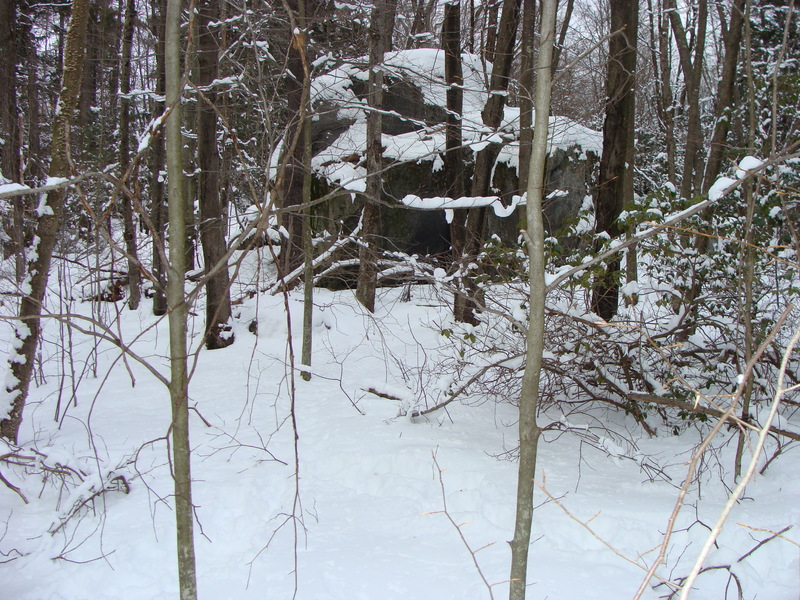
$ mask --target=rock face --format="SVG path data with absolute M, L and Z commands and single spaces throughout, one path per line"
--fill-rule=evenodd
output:
M 449 227 L 443 210 L 424 210 L 407 208 L 399 201 L 410 195 L 426 198 L 447 196 L 443 172 L 445 106 L 444 55 L 439 49 L 422 49 L 387 53 L 384 69 L 385 88 L 384 97 L 383 137 L 385 170 L 382 198 L 382 233 L 385 249 L 425 255 L 446 252 L 449 248 Z M 318 208 L 315 229 L 332 231 L 352 229 L 356 225 L 361 205 L 359 194 L 364 191 L 364 153 L 366 134 L 365 100 L 367 74 L 366 60 L 338 68 L 315 79 L 312 85 L 312 102 L 315 115 L 312 124 L 312 165 L 316 198 L 338 189 L 336 198 Z M 577 213 L 592 188 L 592 172 L 602 147 L 602 135 L 561 117 L 550 117 L 551 147 L 548 162 L 548 191 L 553 194 L 544 207 L 549 232 L 556 235 L 566 220 Z M 464 110 L 462 121 L 464 143 L 472 150 L 470 158 L 491 139 L 502 137 L 504 144 L 493 173 L 493 191 L 505 205 L 510 205 L 513 197 L 520 194 L 517 171 L 519 140 L 519 109 L 508 106 L 500 132 L 486 131 L 479 116 L 487 97 L 483 65 L 478 56 L 463 54 L 462 61 L 464 76 Z M 498 235 L 506 242 L 516 242 L 525 212 L 518 209 L 502 219 L 489 212 L 488 233 Z M 472 163 L 464 164 L 466 176 L 471 176 Z

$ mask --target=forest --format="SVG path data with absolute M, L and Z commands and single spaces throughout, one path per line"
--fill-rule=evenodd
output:
M 390 599 L 797 599 L 800 595 L 800 477 L 794 463 L 800 429 L 800 6 L 785 0 L 0 0 L 0 582 L 0 596 L 20 600 L 256 598 Z

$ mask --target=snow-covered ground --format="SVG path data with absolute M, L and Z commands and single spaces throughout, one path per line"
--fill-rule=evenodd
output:
M 401 302 L 401 289 L 380 289 L 376 315 L 365 314 L 349 292 L 315 292 L 313 376 L 309 383 L 291 375 L 286 341 L 287 323 L 283 297 L 260 295 L 237 306 L 236 343 L 226 350 L 197 352 L 191 384 L 194 498 L 197 508 L 196 544 L 201 599 L 457 600 L 490 598 L 506 597 L 515 497 L 516 408 L 510 404 L 466 399 L 416 422 L 399 415 L 401 404 L 366 391 L 373 388 L 414 402 L 404 381 L 420 364 L 434 365 L 449 307 L 427 287 L 416 287 L 410 302 Z M 54 319 L 46 322 L 40 385 L 32 389 L 20 438 L 24 454 L 82 471 L 82 487 L 77 476 L 31 473 L 0 463 L 0 473 L 21 489 L 29 504 L 0 482 L 0 598 L 17 600 L 144 599 L 177 597 L 174 522 L 168 454 L 169 399 L 166 388 L 145 368 L 105 341 L 99 344 L 77 332 L 59 348 L 60 324 Z M 529 599 L 633 599 L 662 542 L 698 432 L 651 438 L 622 415 L 600 414 L 610 432 L 595 428 L 594 417 L 570 417 L 571 430 L 544 433 L 537 476 L 552 498 L 537 488 L 529 576 Z M 748 599 L 793 600 L 800 598 L 800 479 L 793 447 L 750 484 L 705 565 L 729 565 Z M 677 579 L 688 573 L 728 494 L 719 479 L 721 467 L 729 485 L 734 444 L 720 445 L 686 499 L 657 577 Z M 148 300 L 137 313 L 112 304 L 94 306 L 106 323 L 162 374 L 167 374 L 167 324 L 151 316 Z M 737 585 L 724 568 L 701 573 L 692 598 L 737 598 Z M 72 506 L 86 496 L 100 472 L 107 480 L 123 475 L 130 490 L 103 493 L 60 525 Z M 299 291 L 290 297 L 294 347 L 299 357 L 302 297 Z M 642 598 L 666 597 L 669 589 L 654 578 Z M 5 321 L 0 328 L 0 361 L 4 362 L 11 329 Z M 190 326 L 194 348 L 199 344 L 204 315 L 198 313 Z M 295 386 L 296 454 L 289 398 Z M 76 302 L 71 309 L 89 315 L 92 304 Z M 785 538 L 757 544 L 789 526 Z M 252 317 L 258 316 L 257 336 L 247 330 Z M 60 428 L 53 418 L 60 400 Z M 561 415 L 542 415 L 544 425 Z

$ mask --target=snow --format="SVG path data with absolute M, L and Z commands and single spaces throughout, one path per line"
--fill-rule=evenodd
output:
M 283 296 L 261 294 L 237 303 L 233 325 L 236 341 L 229 349 L 196 353 L 191 385 L 194 497 L 199 523 L 196 540 L 200 598 L 287 598 L 312 599 L 458 600 L 490 597 L 458 532 L 442 512 L 444 499 L 497 598 L 506 597 L 517 466 L 506 454 L 515 449 L 517 410 L 508 403 L 458 401 L 424 419 L 400 416 L 425 401 L 410 373 L 438 356 L 452 298 L 440 297 L 435 286 L 415 286 L 411 302 L 400 302 L 401 289 L 380 289 L 374 316 L 362 310 L 351 292 L 315 291 L 313 377 L 308 383 L 292 376 L 286 345 L 288 329 Z M 23 454 L 38 464 L 61 465 L 79 472 L 63 485 L 54 474 L 48 482 L 2 463 L 2 474 L 28 498 L 29 505 L 0 482 L 0 544 L 4 598 L 76 600 L 91 598 L 141 600 L 177 596 L 172 488 L 166 436 L 170 424 L 168 391 L 135 360 L 123 365 L 116 348 L 75 332 L 69 355 L 62 356 L 51 342 L 42 348 L 42 383 L 32 388 L 20 438 Z M 647 437 L 629 418 L 604 414 L 601 428 L 593 416 L 542 414 L 542 425 L 558 421 L 571 432 L 545 431 L 540 447 L 529 577 L 530 598 L 608 600 L 633 597 L 645 573 L 656 554 L 697 436 L 692 429 L 680 436 Z M 784 535 L 796 541 L 800 514 L 795 460 L 781 456 L 747 488 L 748 501 L 738 504 L 707 565 L 732 563 L 749 597 L 796 600 L 800 592 L 798 547 L 787 541 L 774 539 L 740 562 L 735 562 L 771 531 L 796 526 Z M 708 473 L 689 490 L 659 577 L 684 576 L 726 497 L 726 489 Z M 111 311 L 112 328 L 163 374 L 168 374 L 166 320 L 153 317 L 147 300 L 139 311 Z M 695 598 L 721 598 L 726 577 L 712 571 L 699 577 Z M 61 389 L 62 357 L 79 372 L 98 360 L 98 377 L 84 377 L 70 402 L 70 365 Z M 294 348 L 300 348 L 302 290 L 288 296 Z M 200 302 L 193 307 L 188 330 L 194 351 L 201 342 L 204 317 Z M 72 517 L 72 510 L 119 476 L 126 478 L 130 491 L 106 491 Z M 444 394 L 458 373 L 432 373 L 426 394 Z M 290 418 L 289 386 L 296 386 L 297 458 Z M 59 323 L 45 319 L 43 335 L 49 341 L 59 337 Z M 5 320 L 0 332 L 0 355 L 14 337 Z M 73 303 L 71 313 L 99 314 L 89 303 Z M 733 447 L 722 448 L 721 464 L 732 465 Z M 645 590 L 644 599 L 663 597 L 664 586 Z M 259 319 L 257 336 L 246 329 L 253 316 Z M 52 417 L 61 398 L 62 420 L 55 424 Z M 390 400 L 369 392 L 370 388 L 400 400 Z
M 763 166 L 764 162 L 757 158 L 752 156 L 745 156 L 739 163 L 736 172 L 736 177 L 739 179 L 743 179 L 749 175 L 750 173 L 759 169 Z
M 3 179 L 0 173 L 0 195 L 7 193 L 30 189 L 27 186 L 13 182 Z
M 318 110 L 336 110 L 337 121 L 353 123 L 329 147 L 319 152 L 312 160 L 312 169 L 330 181 L 352 191 L 363 192 L 358 181 L 366 176 L 366 170 L 359 159 L 366 145 L 366 105 L 351 89 L 352 79 L 366 79 L 367 73 L 365 57 L 313 79 L 311 90 L 312 103 Z M 495 131 L 485 127 L 481 114 L 488 97 L 484 65 L 478 56 L 464 52 L 462 56 L 463 88 L 462 136 L 464 145 L 475 154 L 491 143 L 503 144 L 497 161 L 516 169 L 518 165 L 520 118 L 519 107 L 506 107 L 500 129 Z M 446 107 L 446 91 L 443 50 L 423 48 L 386 53 L 383 75 L 388 79 L 406 76 L 419 86 L 426 104 Z M 384 157 L 400 162 L 431 161 L 434 172 L 443 166 L 441 156 L 446 150 L 444 126 L 425 127 L 425 123 L 419 123 L 420 130 L 394 135 L 383 134 Z M 602 150 L 602 134 L 561 116 L 550 117 L 548 151 L 579 146 L 584 153 L 592 152 L 599 156 Z
M 400 199 L 400 203 L 411 208 L 422 210 L 444 210 L 447 223 L 451 223 L 454 217 L 454 210 L 461 208 L 491 207 L 498 218 L 505 218 L 513 214 L 517 206 L 525 206 L 526 198 L 514 194 L 509 205 L 505 206 L 499 197 L 495 196 L 479 197 L 461 197 L 457 198 L 441 197 L 432 197 L 422 198 L 411 193 Z
M 716 201 L 723 197 L 725 190 L 736 183 L 738 181 L 729 177 L 719 177 L 709 190 L 708 194 L 709 200 Z
M 56 186 L 65 183 L 69 181 L 69 179 L 65 177 L 48 177 L 45 182 L 45 186 Z
M 36 210 L 37 216 L 41 218 L 42 216 L 47 215 L 53 216 L 54 214 L 52 207 L 47 204 L 47 196 L 44 194 L 42 194 L 38 205 Z

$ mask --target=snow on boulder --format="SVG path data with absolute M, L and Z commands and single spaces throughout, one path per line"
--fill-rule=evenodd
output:
M 445 146 L 446 93 L 443 51 L 438 49 L 415 49 L 387 53 L 383 67 L 384 77 L 383 137 L 384 160 L 388 168 L 384 174 L 384 202 L 398 204 L 398 209 L 382 208 L 383 234 L 388 248 L 421 253 L 443 252 L 449 248 L 449 231 L 444 209 L 425 211 L 427 204 L 417 202 L 419 209 L 400 208 L 402 199 L 411 196 L 423 199 L 447 197 L 448 193 L 442 171 Z M 312 167 L 317 197 L 339 187 L 347 201 L 329 202 L 326 216 L 335 223 L 353 220 L 359 211 L 359 204 L 348 201 L 364 190 L 368 71 L 365 57 L 340 66 L 312 81 Z M 602 134 L 563 117 L 550 117 L 548 192 L 559 190 L 545 210 L 551 232 L 557 232 L 566 217 L 577 213 L 590 189 L 591 170 L 602 150 Z M 491 67 L 474 54 L 463 53 L 462 58 L 464 93 L 462 123 L 464 144 L 475 153 L 491 142 L 503 143 L 495 169 L 492 193 L 498 196 L 503 206 L 511 207 L 515 196 L 521 195 L 517 174 L 519 150 L 519 108 L 507 106 L 500 131 L 490 131 L 483 125 L 481 113 L 488 97 L 487 82 Z M 516 240 L 519 230 L 519 219 L 513 210 L 492 212 L 489 231 L 509 240 Z M 472 163 L 465 164 L 466 174 L 471 175 Z

